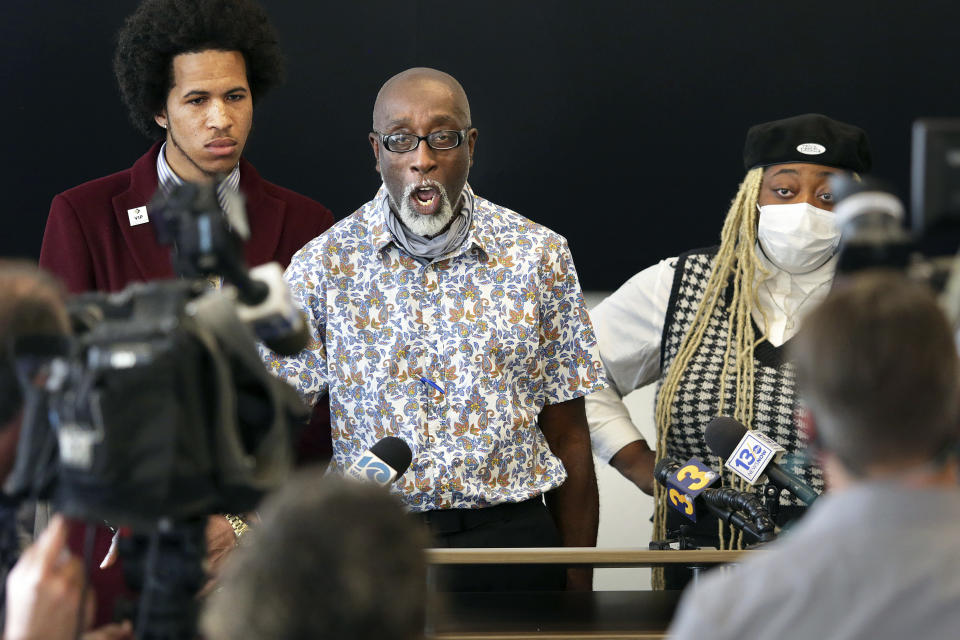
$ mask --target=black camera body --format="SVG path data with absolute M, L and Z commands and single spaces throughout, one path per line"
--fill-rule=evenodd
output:
M 222 512 L 240 513 L 252 510 L 264 493 L 279 486 L 292 467 L 292 429 L 309 414 L 295 390 L 272 375 L 262 364 L 251 325 L 238 317 L 236 295 L 212 288 L 202 279 L 137 283 L 116 294 L 91 293 L 73 297 L 67 304 L 76 332 L 59 354 L 46 353 L 44 383 L 25 390 L 26 412 L 13 483 L 18 494 L 51 499 L 56 509 L 72 517 L 150 531 L 162 520 L 179 521 Z M 214 185 L 186 185 L 152 207 L 175 232 L 174 246 L 189 245 L 195 263 L 242 265 L 239 244 L 222 215 L 210 216 Z M 196 236 L 210 237 L 211 219 L 221 243 L 197 242 Z M 206 269 L 194 264 L 190 276 L 205 275 Z
M 172 244 L 171 257 L 176 273 L 186 279 L 134 284 L 119 293 L 88 293 L 70 299 L 67 304 L 75 334 L 69 338 L 25 337 L 13 345 L 19 378 L 24 394 L 24 421 L 9 487 L 14 498 L 50 500 L 56 510 L 88 523 L 87 563 L 91 563 L 93 525 L 127 526 L 133 534 L 120 540 L 121 559 L 128 586 L 141 593 L 136 609 L 137 638 L 152 640 L 196 637 L 197 592 L 204 583 L 205 525 L 210 514 L 251 512 L 265 493 L 280 486 L 293 467 L 293 432 L 310 414 L 296 390 L 267 371 L 257 350 L 258 337 L 277 351 L 296 352 L 309 334 L 283 283 L 281 267 L 273 262 L 248 272 L 243 260 L 246 220 L 241 198 L 234 193 L 230 217 L 220 208 L 215 184 L 185 184 L 156 196 L 149 206 L 161 244 Z M 212 288 L 210 280 L 222 278 L 223 287 Z
M 58 449 L 56 480 L 49 492 L 56 507 L 71 517 L 131 526 L 136 530 L 150 530 L 162 519 L 182 520 L 220 512 L 245 512 L 253 509 L 263 493 L 279 485 L 292 467 L 290 425 L 304 414 L 302 404 L 294 391 L 274 377 L 262 366 L 251 330 L 233 313 L 232 304 L 224 295 L 190 281 L 165 281 L 136 285 L 115 295 L 88 294 L 70 301 L 71 317 L 92 325 L 76 337 L 68 356 L 55 360 L 46 387 L 46 412 Z

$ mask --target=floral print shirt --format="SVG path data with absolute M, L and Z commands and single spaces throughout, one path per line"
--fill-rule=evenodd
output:
M 477 508 L 528 499 L 561 485 L 567 476 L 562 463 L 550 450 L 536 422 L 541 408 L 595 392 L 606 385 L 593 331 L 566 240 L 543 226 L 474 195 L 467 185 L 464 195 L 473 203 L 473 224 L 464 245 L 427 265 L 420 264 L 398 246 L 383 220 L 390 212 L 384 187 L 371 201 L 298 251 L 284 274 L 296 303 L 306 313 L 313 335 L 308 347 L 295 356 L 283 358 L 262 347 L 268 368 L 297 388 L 310 404 L 326 391 L 330 397 L 334 470 L 344 471 L 383 436 L 399 436 L 409 444 L 414 456 L 410 468 L 393 486 L 412 511 L 455 508 Z

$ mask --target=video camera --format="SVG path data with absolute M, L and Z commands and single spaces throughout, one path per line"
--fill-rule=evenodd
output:
M 229 218 L 219 206 L 215 185 L 184 183 L 166 194 L 160 191 L 148 206 L 162 244 L 171 244 L 174 270 L 186 279 L 135 284 L 116 294 L 89 293 L 67 301 L 75 335 L 66 339 L 23 338 L 14 346 L 19 377 L 24 390 L 25 416 L 10 488 L 16 497 L 50 500 L 55 509 L 77 519 L 131 528 L 135 535 L 121 551 L 127 578 L 143 586 L 137 637 L 165 638 L 188 637 L 195 629 L 195 595 L 203 583 L 204 527 L 208 514 L 251 512 L 265 493 L 281 485 L 292 467 L 292 425 L 304 422 L 309 412 L 295 391 L 266 370 L 256 348 L 257 337 L 282 353 L 295 352 L 305 344 L 306 326 L 289 300 L 279 265 L 273 263 L 248 272 L 243 263 L 242 241 L 248 234 L 241 197 L 228 202 Z M 207 279 L 223 276 L 224 286 L 213 289 Z
M 960 260 L 956 258 L 960 244 L 960 119 L 921 119 L 914 122 L 911 167 L 911 204 L 909 220 L 903 203 L 887 185 L 870 177 L 859 181 L 844 176 L 831 179 L 836 204 L 834 210 L 841 236 L 837 269 L 839 278 L 863 269 L 878 267 L 902 270 L 913 279 L 924 282 L 943 293 L 942 303 L 955 327 L 960 319 Z

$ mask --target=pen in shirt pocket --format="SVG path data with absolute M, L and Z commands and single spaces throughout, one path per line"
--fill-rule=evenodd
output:
M 420 377 L 420 382 L 431 387 L 439 392 L 441 395 L 445 395 L 443 389 L 436 383 L 432 380 L 426 377 Z

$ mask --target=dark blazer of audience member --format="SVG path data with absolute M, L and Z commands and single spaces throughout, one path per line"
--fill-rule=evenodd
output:
M 84 598 L 83 561 L 69 553 L 67 546 L 68 525 L 65 519 L 57 514 L 47 527 L 44 518 L 38 518 L 38 530 L 43 528 L 36 542 L 20 553 L 13 505 L 5 500 L 0 503 L 0 585 L 5 586 L 2 615 L 2 637 L 6 640 L 41 638 L 45 640 L 75 639 L 77 627 L 85 629 L 94 621 L 89 609 L 93 603 L 93 593 L 88 589 Z M 29 263 L 0 261 L 0 483 L 5 482 L 14 465 L 22 424 L 24 402 L 14 362 L 13 344 L 16 338 L 29 335 L 60 336 L 70 333 L 61 284 Z M 84 640 L 118 640 L 133 637 L 130 623 L 108 625 L 83 636 Z M 86 615 L 79 616 L 82 607 Z
M 14 261 L 0 261 L 0 439 L 0 485 L 4 482 L 13 468 L 20 431 L 23 406 L 23 396 L 17 379 L 12 350 L 12 342 L 15 337 L 29 334 L 64 335 L 69 332 L 69 322 L 63 300 L 63 289 L 57 281 L 26 262 Z

